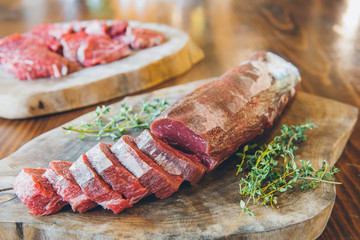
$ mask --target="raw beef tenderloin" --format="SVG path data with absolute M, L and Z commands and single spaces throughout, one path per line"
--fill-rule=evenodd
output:
M 119 161 L 110 150 L 109 145 L 104 143 L 99 143 L 85 153 L 91 165 L 107 184 L 109 184 L 113 190 L 123 195 L 127 199 L 129 200 L 131 204 L 138 202 L 141 199 L 148 194 L 148 190 L 142 186 L 140 184 L 137 178 L 133 176 L 130 172 L 123 167 Z
M 180 151 L 173 148 L 153 135 L 149 130 L 145 130 L 134 140 L 139 149 L 142 151 L 166 171 L 171 174 L 181 176 L 185 180 L 189 181 L 193 185 L 197 183 L 201 178 L 206 171 L 206 167 L 202 164 L 198 162 L 192 160 L 186 155 Z
M 57 195 L 51 185 L 46 178 L 42 177 L 46 170 L 44 169 L 27 168 L 23 168 L 15 180 L 14 187 L 16 193 L 20 200 L 30 209 L 29 213 L 35 215 L 40 215 L 40 216 L 52 214 L 57 212 L 66 205 L 69 203 L 63 201 L 61 197 Z
M 123 199 L 122 195 L 112 190 L 101 178 L 92 167 L 87 158 L 86 155 L 82 155 L 77 161 L 73 163 L 69 170 L 79 186 L 80 186 L 84 194 L 104 208 L 112 210 L 115 214 L 120 212 L 126 208 L 131 207 L 131 205 L 128 200 Z
M 257 52 L 248 60 L 228 71 L 218 79 L 201 86 L 179 100 L 163 112 L 151 125 L 152 132 L 162 140 L 187 152 L 196 154 L 208 168 L 208 172 L 212 170 L 237 150 L 240 145 L 252 139 L 262 133 L 264 129 L 272 124 L 276 117 L 280 115 L 288 101 L 295 93 L 295 86 L 300 80 L 300 76 L 296 67 L 273 53 L 267 52 Z
M 148 189 L 150 192 L 155 194 L 155 196 L 162 199 L 168 197 L 177 191 L 183 180 L 181 177 L 169 174 L 166 172 L 152 160 L 140 150 L 138 148 L 135 143 L 133 137 L 125 135 L 112 146 L 111 150 L 118 159 L 123 166 L 139 179 L 140 184 Z
M 62 199 L 70 203 L 71 207 L 72 207 L 73 211 L 78 211 L 81 213 L 91 209 L 99 205 L 84 194 L 79 186 L 68 169 L 72 166 L 72 162 L 60 161 L 52 161 L 49 166 L 49 167 L 43 175 L 52 185 L 55 191 L 58 195 L 62 197 Z

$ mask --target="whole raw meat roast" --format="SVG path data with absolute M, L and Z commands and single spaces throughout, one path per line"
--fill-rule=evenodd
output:
M 256 52 L 246 61 L 236 66 L 214 81 L 204 84 L 180 99 L 161 114 L 151 125 L 151 131 L 145 130 L 136 138 L 124 135 L 113 146 L 103 143 L 99 143 L 78 158 L 73 164 L 55 161 L 50 163 L 49 170 L 25 168 L 16 179 L 14 188 L 19 197 L 30 209 L 30 213 L 36 215 L 45 215 L 57 212 L 69 201 L 74 211 L 83 212 L 98 205 L 117 213 L 129 207 L 150 194 L 162 199 L 170 196 L 178 190 L 183 181 L 187 181 L 193 185 L 201 179 L 205 172 L 211 171 L 236 151 L 239 146 L 262 133 L 264 129 L 272 125 L 274 121 L 281 113 L 291 97 L 295 95 L 295 88 L 300 80 L 299 72 L 294 66 L 271 52 Z

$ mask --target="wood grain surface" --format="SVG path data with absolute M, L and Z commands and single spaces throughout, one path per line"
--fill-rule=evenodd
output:
M 101 1 L 85 0 L 73 1 L 51 0 L 0 0 L 0 38 L 15 32 L 23 32 L 35 25 L 42 23 L 70 21 L 74 19 L 86 20 L 95 18 L 104 19 L 125 19 L 166 24 L 186 31 L 194 41 L 205 52 L 205 59 L 188 72 L 155 88 L 160 88 L 219 75 L 245 59 L 255 50 L 270 50 L 292 62 L 298 67 L 302 76 L 301 90 L 310 93 L 360 107 L 360 16 L 358 0 L 294 0 L 290 1 L 278 0 L 221 0 L 188 1 L 140 0 L 109 0 Z M 360 232 L 360 123 L 358 122 L 336 166 L 342 169 L 337 178 L 344 184 L 337 186 L 337 196 L 329 222 L 319 240 L 336 239 L 344 240 L 359 239 Z M 96 108 L 92 106 L 74 111 L 26 120 L 12 120 L 0 119 L 0 159 L 4 158 L 35 137 Z M 120 100 L 120 98 L 106 103 L 107 104 Z
M 185 72 L 204 57 L 202 50 L 189 38 L 188 34 L 183 31 L 162 24 L 146 23 L 134 21 L 129 21 L 129 27 L 141 27 L 157 31 L 163 33 L 166 38 L 165 42 L 158 46 L 131 52 L 131 55 L 116 61 L 87 68 L 85 68 L 58 79 L 46 78 L 28 81 L 20 81 L 14 76 L 4 71 L 0 64 L 0 102 L 8 103 L 0 105 L 0 117 L 14 119 L 27 118 L 61 112 L 96 104 L 132 93 L 147 89 Z
M 130 239 L 214 239 L 223 238 L 234 223 L 240 213 L 238 189 L 238 180 L 235 175 L 237 159 L 230 159 L 205 177 L 196 186 L 183 185 L 177 193 L 165 200 L 157 200 L 152 197 L 147 197 L 133 207 L 117 215 L 99 207 L 84 214 L 74 213 L 68 208 L 50 216 L 38 217 L 26 213 L 27 209 L 14 194 L 12 189 L 14 179 L 22 167 L 38 167 L 47 168 L 51 160 L 75 161 L 83 153 L 96 144 L 96 140 L 89 138 L 82 140 L 77 139 L 76 133 L 64 135 L 64 130 L 59 127 L 34 139 L 0 162 L 0 233 L 6 238 L 12 238 L 21 232 L 26 239 L 44 238 L 59 239 L 67 238 L 78 239 L 86 238 L 101 239 L 125 238 Z M 255 217 L 244 216 L 229 237 L 247 239 L 276 239 L 280 236 L 284 239 L 313 239 L 319 236 L 327 224 L 335 199 L 335 185 L 324 184 L 316 189 L 302 192 L 294 191 L 284 194 L 279 199 L 278 208 L 252 206 Z M 332 167 L 342 152 L 357 119 L 358 110 L 352 106 L 300 92 L 276 124 L 263 135 L 258 137 L 258 141 L 269 142 L 272 137 L 278 134 L 281 123 L 294 124 L 312 119 L 320 128 L 308 134 L 308 140 L 301 145 L 299 153 L 301 159 L 309 160 L 317 170 L 325 159 Z M 135 106 L 146 100 L 151 101 L 155 98 L 168 99 L 171 104 L 178 98 L 207 81 L 203 80 L 159 90 L 146 94 L 125 98 L 126 103 Z M 78 126 L 82 121 L 90 121 L 93 117 L 93 113 L 89 113 L 64 125 Z M 122 102 L 111 105 L 113 114 L 117 112 Z M 103 139 L 107 142 L 113 143 L 112 139 Z M 135 137 L 140 132 L 132 132 Z

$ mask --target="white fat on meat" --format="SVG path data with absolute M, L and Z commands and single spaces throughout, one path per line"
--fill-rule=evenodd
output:
M 137 154 L 132 151 L 134 150 L 130 148 L 130 147 L 123 143 L 119 144 L 115 144 L 115 145 L 111 147 L 111 150 L 114 154 L 119 160 L 122 165 L 136 177 L 139 178 L 142 176 L 151 169 L 144 161 L 137 161 L 133 155 L 131 154 Z
M 96 171 L 99 174 L 107 169 L 112 166 L 113 166 L 113 164 L 104 154 L 100 149 L 99 144 L 98 144 L 95 146 L 86 153 L 87 156 L 92 166 Z
M 79 186 L 81 187 L 85 187 L 88 183 L 90 181 L 95 178 L 95 176 L 92 171 L 91 172 L 81 158 L 75 162 L 73 164 L 69 169 L 74 178 Z

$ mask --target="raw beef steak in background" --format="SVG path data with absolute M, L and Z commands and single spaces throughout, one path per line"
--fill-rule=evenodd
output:
M 159 45 L 164 42 L 165 42 L 165 37 L 163 33 L 156 31 L 139 27 L 128 28 L 129 33 L 127 33 L 130 37 L 130 45 L 132 48 L 137 50 L 147 48 L 153 47 Z
M 46 170 L 44 169 L 27 168 L 23 168 L 15 180 L 14 187 L 16 193 L 20 200 L 30 209 L 29 213 L 35 215 L 47 215 L 55 213 L 69 203 L 63 201 L 61 197 L 57 195 L 51 185 L 47 180 L 47 179 L 42 177 Z
M 40 43 L 47 45 L 52 51 L 57 52 L 61 52 L 61 49 L 60 38 L 65 35 L 73 32 L 73 28 L 71 24 L 69 23 L 64 23 L 62 24 L 42 24 L 34 27 L 29 31 L 28 35 L 34 37 L 34 39 Z
M 60 196 L 71 205 L 73 211 L 79 211 L 80 213 L 85 212 L 99 205 L 93 201 L 85 195 L 83 193 L 81 189 L 71 174 L 69 170 L 72 164 L 71 162 L 61 161 L 52 161 L 49 166 L 49 167 L 43 175 L 49 182 L 53 187 L 56 193 Z
M 81 32 L 74 33 L 65 35 L 62 37 L 60 41 L 63 48 L 63 56 L 67 58 L 72 61 L 76 61 L 78 60 L 77 53 L 80 46 L 85 42 L 89 35 L 86 33 L 81 31 Z
M 113 20 L 111 25 L 109 31 L 108 29 L 108 34 L 112 37 L 120 35 L 125 34 L 126 30 L 128 26 L 128 22 L 127 21 L 115 20 Z
M 88 67 L 98 64 L 108 63 L 130 55 L 131 51 L 129 47 L 124 44 L 119 42 L 112 39 L 108 36 L 102 35 L 91 35 L 84 41 L 78 49 L 77 56 L 78 56 L 78 60 L 83 66 Z
M 90 35 L 107 35 L 108 33 L 109 26 L 108 26 L 106 21 L 104 20 L 91 20 L 86 23 L 86 27 L 84 29 L 85 32 Z
M 18 52 L 15 52 L 2 58 L 2 64 L 6 72 L 14 74 L 18 79 L 23 80 L 28 80 L 37 78 L 41 78 L 50 77 L 59 78 L 65 76 L 69 73 L 77 70 L 79 65 L 65 58 L 60 55 L 50 51 L 50 50 L 43 46 L 35 46 L 27 47 L 27 48 Z

